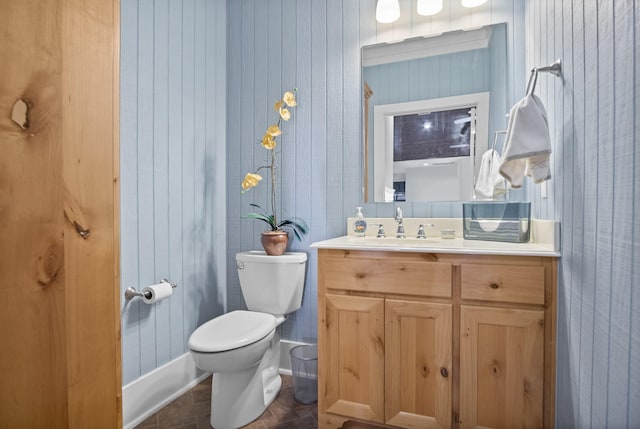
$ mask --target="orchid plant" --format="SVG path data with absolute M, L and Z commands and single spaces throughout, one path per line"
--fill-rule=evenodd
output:
M 292 112 L 288 109 L 297 106 L 295 90 L 284 92 L 283 97 L 274 103 L 274 109 L 279 115 L 277 123 L 269 126 L 260 143 L 262 147 L 268 151 L 268 163 L 259 167 L 253 172 L 247 173 L 242 183 L 242 193 L 246 192 L 250 189 L 258 185 L 263 178 L 259 173 L 263 169 L 269 170 L 271 182 L 271 212 L 267 211 L 257 204 L 249 204 L 258 211 L 248 213 L 245 218 L 257 219 L 266 223 L 272 232 L 283 231 L 286 229 L 290 229 L 299 241 L 308 231 L 308 226 L 303 220 L 296 218 L 279 220 L 277 215 L 276 196 L 277 166 L 277 154 L 276 150 L 277 144 L 276 138 L 282 135 L 281 125 L 282 121 L 290 121 Z

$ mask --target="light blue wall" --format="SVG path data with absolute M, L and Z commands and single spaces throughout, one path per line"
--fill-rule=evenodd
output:
M 563 79 L 541 75 L 536 92 L 546 105 L 550 120 L 551 137 L 554 142 L 553 177 L 545 200 L 537 186 L 531 193 L 536 216 L 559 220 L 562 224 L 562 258 L 560 271 L 557 376 L 557 428 L 640 428 L 640 248 L 640 114 L 638 107 L 640 76 L 640 8 L 637 1 L 566 1 L 528 1 L 526 13 L 527 62 L 529 66 L 547 65 L 560 56 L 563 60 Z
M 121 0 L 121 130 L 120 139 L 121 161 L 121 290 L 134 285 L 138 290 L 165 277 L 179 284 L 170 298 L 152 305 L 143 304 L 139 298 L 128 302 L 122 296 L 122 350 L 123 384 L 128 383 L 187 352 L 187 338 L 198 325 L 224 311 L 226 298 L 225 188 L 226 52 L 226 1 L 220 0 Z
M 445 9 L 432 19 L 415 14 L 416 0 L 401 0 L 401 19 L 393 24 L 377 24 L 375 18 L 376 0 L 240 0 L 229 2 L 228 43 L 228 166 L 227 185 L 229 238 L 228 243 L 228 309 L 244 308 L 234 260 L 235 252 L 260 248 L 259 237 L 264 225 L 242 218 L 252 202 L 262 205 L 267 203 L 268 187 L 263 183 L 248 193 L 240 194 L 240 185 L 245 173 L 254 169 L 264 157 L 264 150 L 258 143 L 267 126 L 275 120 L 272 104 L 286 88 L 298 87 L 298 105 L 293 112 L 293 120 L 285 125 L 282 152 L 281 185 L 278 193 L 284 215 L 301 217 L 309 223 L 311 233 L 301 242 L 294 242 L 290 250 L 306 251 L 310 256 L 303 305 L 283 326 L 283 338 L 304 341 L 315 341 L 317 334 L 317 253 L 309 247 L 312 242 L 346 234 L 346 217 L 355 215 L 355 207 L 361 204 L 361 108 L 360 47 L 364 45 L 503 22 L 507 23 L 508 56 L 514 60 L 506 75 L 512 83 L 514 75 L 524 77 L 524 3 L 519 0 L 492 0 L 478 9 L 465 9 L 457 2 L 445 2 Z M 405 216 L 461 216 L 461 205 L 446 203 L 407 203 L 403 205 Z M 392 217 L 394 205 L 381 203 L 366 203 L 364 210 L 366 216 Z M 525 91 L 523 84 L 515 90 L 510 84 L 507 97 L 511 103 Z
M 490 91 L 490 66 L 489 47 L 481 49 L 469 50 L 452 54 L 446 54 L 416 59 L 366 67 L 363 71 L 364 79 L 374 92 L 370 100 L 373 105 L 394 103 L 452 96 L 478 92 Z M 469 73 L 470 79 L 460 78 L 461 70 Z
M 263 158 L 257 141 L 273 118 L 271 105 L 284 88 L 297 87 L 299 104 L 284 134 L 281 197 L 284 215 L 302 217 L 310 224 L 311 234 L 292 248 L 310 253 L 310 260 L 303 307 L 285 326 L 284 338 L 312 341 L 316 336 L 316 257 L 309 243 L 345 233 L 345 220 L 360 202 L 360 103 L 359 46 L 367 44 L 499 22 L 508 22 L 508 54 L 515 64 L 508 72 L 510 103 L 522 96 L 529 66 L 547 64 L 557 57 L 564 58 L 564 79 L 541 76 L 536 92 L 548 108 L 553 145 L 553 176 L 545 199 L 538 186 L 527 186 L 536 216 L 561 221 L 563 249 L 559 285 L 557 427 L 640 427 L 640 316 L 636 286 L 640 285 L 640 223 L 638 119 L 638 58 L 640 12 L 636 1 L 617 1 L 490 0 L 484 7 L 470 11 L 445 1 L 445 10 L 434 18 L 421 18 L 414 14 L 416 0 L 400 0 L 403 18 L 391 25 L 375 23 L 375 0 L 262 0 L 122 1 L 121 143 L 122 185 L 122 286 L 148 284 L 165 275 L 182 284 L 171 299 L 150 308 L 135 302 L 123 307 L 123 374 L 126 383 L 185 352 L 186 339 L 196 325 L 224 309 L 226 280 L 229 309 L 243 307 L 233 256 L 237 251 L 259 248 L 257 237 L 262 228 L 254 222 L 241 219 L 250 202 L 266 203 L 266 186 L 241 196 L 240 179 Z M 445 204 L 403 204 L 405 216 L 460 215 L 458 208 Z M 393 216 L 392 204 L 365 204 L 366 216 Z M 228 25 L 228 43 L 223 38 Z

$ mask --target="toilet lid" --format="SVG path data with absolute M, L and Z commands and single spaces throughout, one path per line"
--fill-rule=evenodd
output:
M 189 339 L 189 349 L 201 352 L 220 352 L 239 348 L 253 343 L 267 336 L 276 326 L 276 319 L 273 315 L 265 313 L 249 311 L 237 310 L 217 317 L 205 323 L 195 330 Z

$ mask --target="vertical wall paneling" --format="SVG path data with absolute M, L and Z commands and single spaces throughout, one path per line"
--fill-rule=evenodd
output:
M 229 36 L 229 41 L 238 40 L 241 44 L 238 51 L 236 47 L 229 48 L 230 58 L 235 53 L 241 55 L 241 69 L 234 71 L 239 74 L 241 79 L 238 93 L 240 105 L 237 126 L 229 130 L 241 138 L 237 142 L 240 146 L 240 181 L 247 172 L 252 172 L 264 159 L 264 149 L 256 144 L 255 133 L 256 126 L 255 111 L 255 104 L 261 102 L 255 98 L 256 73 L 255 66 L 255 34 L 256 20 L 263 21 L 255 13 L 255 1 L 242 1 L 241 6 L 241 26 L 236 32 L 241 33 L 236 37 Z M 262 226 L 251 220 L 243 220 L 240 230 L 241 236 L 241 249 L 250 249 L 254 247 L 256 240 L 255 235 L 261 230 Z M 258 192 L 252 191 L 242 195 L 239 210 L 228 217 L 239 217 L 245 214 L 249 208 L 248 204 L 252 202 L 264 207 L 268 202 L 267 194 L 260 200 L 255 199 Z M 236 263 L 232 264 L 233 275 L 237 278 Z M 240 189 L 240 182 L 236 188 L 230 187 L 230 193 Z M 239 289 L 234 295 L 242 299 Z M 267 179 L 265 188 L 270 186 Z M 230 168 L 231 173 L 236 168 Z M 232 104 L 233 97 L 229 97 Z M 230 185 L 234 182 L 230 181 Z
M 585 105 L 575 103 L 575 94 L 584 94 L 584 56 L 582 50 L 573 49 L 573 38 L 584 39 L 584 31 L 581 20 L 583 11 L 574 16 L 575 11 L 570 2 L 563 2 L 560 21 L 555 27 L 561 30 L 562 40 L 563 78 L 559 98 L 563 100 L 563 134 L 561 140 L 564 144 L 561 167 L 563 171 L 562 182 L 558 179 L 558 188 L 555 193 L 563 199 L 562 216 L 573 218 L 573 224 L 561 226 L 563 249 L 581 248 L 583 217 L 573 210 L 580 202 L 583 187 L 576 188 L 577 184 L 582 184 L 583 164 L 577 156 L 585 151 L 577 148 L 584 143 L 584 110 L 580 111 L 579 108 Z M 574 332 L 578 332 L 576 323 L 579 319 L 580 310 L 579 287 L 577 283 L 580 278 L 571 271 L 580 272 L 582 267 L 581 255 L 571 251 L 565 259 L 568 263 L 559 265 L 560 277 L 564 279 L 564 286 L 558 290 L 558 308 L 566 308 L 568 318 L 573 321 L 572 326 L 558 324 L 557 343 L 558 353 L 564 353 L 577 362 L 579 358 L 579 342 L 573 340 Z M 557 398 L 566 398 L 575 388 L 577 377 L 569 371 L 557 371 Z M 569 409 L 560 414 L 556 413 L 558 426 L 562 427 L 572 424 L 576 418 L 576 409 Z M 573 266 L 573 270 L 565 270 L 565 264 Z
M 176 227 L 183 224 L 182 186 L 183 168 L 182 136 L 183 122 L 182 113 L 183 109 L 182 86 L 183 73 L 182 60 L 182 17 L 183 11 L 182 2 L 169 1 L 168 46 L 168 109 L 167 128 L 169 145 L 168 162 L 168 201 L 173 203 L 168 204 L 168 223 L 169 249 L 168 279 L 184 286 L 184 280 L 182 258 L 184 248 L 182 227 Z M 170 310 L 169 320 L 170 324 L 171 359 L 178 357 L 184 352 L 185 334 L 181 321 L 184 313 L 185 287 L 179 287 L 174 290 L 172 298 L 169 302 Z
M 228 83 L 227 203 L 227 227 L 233 237 L 228 239 L 227 262 L 227 301 L 229 309 L 245 308 L 238 282 L 234 255 L 239 251 L 259 248 L 258 233 L 264 229 L 258 222 L 241 218 L 249 209 L 249 203 L 267 204 L 269 184 L 265 181 L 245 194 L 240 193 L 240 184 L 245 173 L 254 169 L 264 157 L 264 150 L 258 143 L 266 125 L 273 116 L 272 104 L 282 91 L 295 84 L 299 106 L 294 109 L 292 122 L 283 125 L 281 187 L 278 193 L 280 213 L 287 217 L 300 217 L 310 225 L 310 234 L 302 242 L 292 241 L 290 250 L 306 251 L 309 255 L 306 289 L 302 308 L 283 325 L 283 338 L 300 341 L 314 341 L 316 334 L 316 269 L 315 251 L 309 248 L 309 243 L 344 234 L 346 217 L 354 215 L 355 207 L 362 204 L 361 152 L 362 114 L 360 63 L 361 45 L 385 42 L 490 24 L 507 23 L 507 47 L 510 64 L 504 74 L 512 80 L 515 73 L 519 73 L 518 92 L 509 82 L 505 111 L 524 91 L 526 75 L 524 69 L 524 2 L 512 0 L 491 0 L 476 10 L 464 8 L 457 2 L 445 2 L 443 13 L 432 17 L 419 17 L 415 12 L 416 1 L 401 0 L 401 19 L 393 24 L 380 24 L 375 21 L 376 0 L 340 1 L 242 0 L 229 2 L 228 27 Z M 406 216 L 461 216 L 461 204 L 446 203 L 406 203 L 402 205 Z M 365 216 L 388 217 L 394 216 L 394 205 L 367 202 L 364 207 Z M 489 70 L 469 82 L 472 88 L 489 77 Z M 434 91 L 441 91 L 439 82 L 433 80 L 420 83 Z
M 326 19 L 327 31 L 327 118 L 328 122 L 327 143 L 327 193 L 325 214 L 327 218 L 327 235 L 332 236 L 339 235 L 345 227 L 338 222 L 343 221 L 344 212 L 342 196 L 343 184 L 343 147 L 344 143 L 343 136 L 344 128 L 342 112 L 345 83 L 343 77 L 344 72 L 343 65 L 343 25 L 344 21 L 355 23 L 355 21 L 343 15 L 343 1 L 327 0 L 327 15 Z M 352 112 L 357 118 L 357 112 Z M 351 83 L 359 85 L 356 81 Z
M 633 57 L 634 71 L 633 80 L 634 84 L 633 105 L 634 128 L 633 141 L 637 142 L 640 137 L 640 123 L 637 119 L 640 114 L 640 107 L 637 98 L 640 94 L 640 68 L 637 63 L 640 59 L 640 7 L 634 2 L 633 19 L 634 24 Z M 629 301 L 629 305 L 632 311 L 629 336 L 630 340 L 630 356 L 640 356 L 640 312 L 638 308 L 639 299 L 638 292 L 632 288 Z M 637 405 L 640 401 L 640 382 L 630 383 L 627 404 L 627 423 L 640 422 L 640 409 Z M 640 285 L 640 251 L 635 245 L 632 252 L 632 280 L 631 285 Z M 633 180 L 633 210 L 632 215 L 638 216 L 640 212 L 640 198 L 635 197 L 640 191 L 640 174 L 635 173 Z M 635 144 L 633 155 L 634 162 L 633 167 L 634 172 L 640 171 L 640 145 Z M 640 359 L 630 359 L 628 373 L 637 376 L 640 372 Z M 632 243 L 640 243 L 640 228 L 636 221 L 633 225 Z
M 280 219 L 289 218 L 293 213 L 297 213 L 298 199 L 303 196 L 296 194 L 297 169 L 296 158 L 298 147 L 307 144 L 297 138 L 299 118 L 298 106 L 292 109 L 293 120 L 282 122 L 283 134 L 281 138 L 280 158 L 281 164 L 278 174 L 280 179 L 278 193 L 278 215 Z M 282 51 L 281 58 L 282 66 L 280 88 L 275 88 L 272 94 L 265 97 L 269 101 L 267 109 L 261 109 L 268 112 L 270 121 L 274 116 L 274 112 L 270 105 L 281 96 L 283 91 L 293 86 L 298 86 L 298 73 L 297 68 L 299 61 L 299 54 L 296 49 L 303 43 L 299 40 L 298 33 L 300 23 L 296 20 L 297 9 L 303 5 L 298 5 L 298 0 L 282 0 L 282 10 L 281 14 L 283 27 L 291 27 L 290 32 L 283 32 L 281 43 Z M 308 87 L 300 85 L 300 89 Z
M 121 283 L 125 289 L 130 285 L 138 285 L 138 207 L 136 202 L 138 190 L 137 181 L 137 92 L 138 20 L 138 2 L 124 0 L 121 4 L 121 81 L 120 110 L 121 146 L 120 150 L 121 202 Z M 138 302 L 128 304 L 122 299 L 122 353 L 123 381 L 131 380 L 141 375 L 140 360 L 140 330 L 138 326 L 140 307 Z
M 596 427 L 606 427 L 608 400 L 608 391 L 604 387 L 608 385 L 609 349 L 608 345 L 611 295 L 611 288 L 601 287 L 611 283 L 613 228 L 612 209 L 615 190 L 613 186 L 615 148 L 619 142 L 614 145 L 614 94 L 613 15 L 613 2 L 597 1 L 597 18 L 598 38 L 596 59 L 597 63 L 598 79 L 597 95 L 598 101 L 597 164 L 596 255 L 596 283 L 594 304 L 593 349 L 593 361 L 592 382 L 594 386 L 603 386 L 603 388 L 592 389 L 591 412 L 591 424 Z
M 223 285 L 211 284 L 207 275 L 211 264 L 212 250 L 204 246 L 211 242 L 210 237 L 206 237 L 205 232 L 211 233 L 211 224 L 214 219 L 206 213 L 205 204 L 207 189 L 207 172 L 205 168 L 207 161 L 207 145 L 208 141 L 206 131 L 208 120 L 206 116 L 208 102 L 205 89 L 207 85 L 208 75 L 205 65 L 208 56 L 213 54 L 213 47 L 207 43 L 206 30 L 209 24 L 206 20 L 207 16 L 206 12 L 207 0 L 195 0 L 195 24 L 194 28 L 195 40 L 194 47 L 196 51 L 194 69 L 194 126 L 195 130 L 194 141 L 194 162 L 193 166 L 194 174 L 194 212 L 195 216 L 193 225 L 195 270 L 194 293 L 190 296 L 194 297 L 194 305 L 190 310 L 194 316 L 189 327 L 190 332 L 208 320 L 213 308 L 212 300 L 207 297 L 209 288 L 213 289 Z M 212 290 L 213 296 L 217 296 L 217 291 Z
M 403 18 L 392 25 L 374 22 L 375 0 L 337 1 L 244 0 L 227 3 L 221 0 L 145 1 L 122 1 L 121 108 L 122 288 L 157 281 L 163 269 L 183 286 L 162 307 L 123 302 L 123 376 L 126 383 L 185 351 L 185 340 L 196 325 L 224 309 L 224 298 L 230 309 L 244 307 L 233 258 L 237 251 L 257 248 L 261 224 L 241 218 L 250 203 L 268 204 L 268 184 L 245 194 L 239 193 L 242 177 L 265 158 L 258 141 L 271 117 L 271 105 L 281 91 L 295 84 L 300 104 L 285 132 L 279 208 L 285 216 L 298 216 L 310 223 L 310 236 L 291 248 L 308 252 L 310 257 L 304 307 L 284 326 L 285 339 L 312 341 L 316 331 L 315 293 L 317 269 L 309 243 L 345 233 L 345 220 L 360 202 L 361 178 L 360 45 L 507 21 L 509 58 L 507 105 L 523 96 L 528 67 L 547 64 L 562 56 L 564 63 L 563 80 L 541 75 L 536 92 L 547 106 L 553 143 L 553 176 L 544 199 L 539 186 L 528 185 L 522 194 L 533 202 L 535 216 L 561 221 L 563 248 L 559 310 L 559 338 L 558 355 L 557 425 L 564 427 L 632 427 L 640 425 L 640 365 L 640 318 L 632 285 L 639 283 L 638 229 L 633 220 L 640 211 L 637 135 L 639 16 L 637 3 L 599 1 L 596 6 L 576 0 L 546 1 L 491 0 L 478 9 L 466 10 L 456 2 L 446 2 L 443 12 L 435 17 L 417 17 L 412 11 L 414 2 L 402 1 Z M 444 203 L 402 204 L 407 216 L 460 216 L 458 205 Z M 393 216 L 393 204 L 366 203 L 366 216 Z M 227 278 L 226 293 L 219 280 Z
M 327 137 L 328 133 L 327 106 L 328 102 L 327 91 L 327 64 L 325 60 L 327 52 L 326 2 L 312 1 L 308 12 L 311 17 L 311 54 L 310 59 L 311 65 L 309 95 L 302 100 L 308 100 L 310 137 L 311 147 L 309 172 L 310 180 L 310 214 L 306 219 L 311 227 L 309 234 L 309 242 L 319 241 L 327 237 L 326 203 L 327 197 L 327 148 L 329 144 Z M 302 341 L 310 341 L 317 336 L 316 322 L 317 318 L 317 284 L 314 280 L 318 276 L 316 252 L 309 251 L 308 276 L 305 286 L 305 297 L 304 308 L 308 311 L 306 323 L 311 334 L 308 340 L 302 337 Z
M 179 1 L 123 0 L 121 8 L 121 184 L 121 214 L 122 294 L 129 285 L 141 288 L 167 278 L 179 285 L 170 298 L 151 305 L 143 304 L 141 300 L 122 301 L 122 330 L 123 382 L 128 383 L 187 352 L 187 339 L 198 325 L 223 311 L 225 306 L 226 246 L 223 222 L 216 222 L 225 218 L 226 104 L 226 86 L 219 81 L 226 79 L 226 2 L 222 0 L 187 0 Z
M 240 52 L 233 55 L 230 51 L 227 61 L 227 66 L 229 71 L 226 81 L 228 92 L 231 96 L 227 105 L 227 121 L 228 139 L 226 155 L 227 159 L 228 173 L 226 179 L 226 195 L 227 205 L 226 224 L 230 233 L 230 238 L 228 242 L 227 275 L 230 283 L 237 277 L 236 264 L 234 256 L 237 252 L 244 248 L 244 238 L 247 233 L 247 228 L 252 233 L 252 226 L 240 218 L 246 209 L 240 192 L 242 179 L 245 172 L 244 168 L 246 160 L 244 160 L 242 150 L 248 146 L 240 143 L 243 131 L 243 121 L 240 112 L 243 105 L 239 102 L 231 102 L 234 97 L 240 100 L 242 96 L 241 74 L 242 66 L 242 56 Z M 242 2 L 229 2 L 228 22 L 229 34 L 229 49 L 241 49 L 238 43 L 231 45 L 231 40 L 240 40 L 242 32 Z M 241 300 L 239 287 L 231 287 L 227 286 L 227 302 L 230 309 L 236 307 Z
M 638 150 L 637 140 L 638 52 L 638 12 L 636 2 L 616 2 L 600 1 L 595 4 L 573 0 L 560 3 L 529 1 L 526 8 L 528 66 L 549 62 L 559 56 L 563 57 L 563 78 L 560 84 L 549 79 L 539 83 L 539 94 L 547 108 L 553 145 L 554 176 L 550 182 L 549 198 L 543 199 L 538 187 L 532 187 L 532 199 L 539 213 L 561 221 L 563 250 L 559 289 L 557 427 L 639 427 L 640 368 L 636 362 L 640 361 L 638 311 L 634 306 L 634 288 L 638 283 L 638 215 L 639 199 L 637 192 L 640 175 L 637 168 Z
M 254 1 L 230 2 L 228 53 L 230 98 L 227 111 L 243 119 L 228 122 L 243 138 L 229 139 L 228 216 L 230 226 L 244 213 L 249 199 L 230 195 L 238 188 L 244 168 L 253 165 L 257 151 L 246 132 L 263 113 L 252 107 L 258 93 L 258 70 L 268 69 L 268 81 L 285 86 L 291 78 L 299 85 L 299 97 L 310 112 L 296 116 L 294 167 L 286 173 L 282 204 L 310 222 L 310 239 L 296 246 L 311 255 L 307 289 L 315 289 L 315 261 L 307 243 L 345 233 L 344 220 L 360 202 L 360 160 L 349 159 L 359 152 L 361 109 L 360 105 L 359 48 L 363 45 L 506 21 L 509 61 L 507 108 L 523 95 L 529 67 L 549 64 L 560 56 L 564 62 L 563 79 L 541 74 L 536 92 L 547 106 L 553 147 L 551 180 L 547 185 L 547 198 L 543 198 L 540 186 L 529 184 L 514 197 L 533 201 L 534 215 L 562 222 L 563 259 L 561 274 L 559 329 L 558 362 L 558 424 L 563 427 L 639 426 L 640 317 L 631 304 L 636 300 L 631 285 L 638 284 L 638 229 L 633 221 L 639 210 L 638 144 L 637 96 L 638 90 L 638 8 L 635 2 L 600 2 L 596 5 L 575 0 L 539 1 L 491 0 L 478 9 L 463 9 L 458 2 L 445 2 L 444 11 L 434 17 L 417 17 L 412 11 L 415 2 L 401 1 L 402 19 L 390 25 L 374 22 L 376 0 L 300 2 L 270 0 L 265 3 L 271 20 L 276 10 L 297 20 L 296 41 L 283 41 L 291 35 L 290 26 L 269 29 L 269 41 L 280 36 L 282 43 L 277 47 L 267 44 L 268 58 L 277 57 L 284 68 L 274 77 L 259 50 L 252 27 L 255 23 Z M 247 221 L 241 240 L 230 244 L 228 253 L 229 307 L 243 306 L 232 258 L 236 251 L 255 247 L 256 226 Z M 306 299 L 286 330 L 294 341 L 315 332 L 314 303 Z M 408 216 L 459 216 L 459 205 L 444 203 L 402 204 Z M 366 216 L 392 216 L 394 208 L 391 204 L 366 203 Z M 310 185 L 300 179 L 300 172 L 308 168 Z M 310 36 L 300 27 L 310 19 Z M 305 163 L 306 156 L 312 156 L 311 165 Z M 284 63 L 295 65 L 285 71 Z
M 141 250 L 138 255 L 138 276 L 136 284 L 143 285 L 155 283 L 154 238 L 154 207 L 153 200 L 154 178 L 154 150 L 153 131 L 154 119 L 153 115 L 154 93 L 154 15 L 153 2 L 149 0 L 141 0 L 139 4 L 138 23 L 138 56 L 137 79 L 138 83 L 137 104 L 137 176 L 138 193 L 136 203 L 138 207 L 139 220 L 147 220 L 138 222 L 138 245 Z M 139 322 L 140 338 L 140 357 L 142 373 L 146 373 L 156 368 L 156 353 L 155 312 L 148 306 L 142 305 L 138 299 L 135 305 L 139 306 L 140 316 Z
M 632 270 L 633 264 L 632 255 L 634 222 L 629 222 L 629 216 L 633 211 L 634 189 L 633 185 L 634 173 L 633 157 L 635 144 L 633 123 L 636 117 L 634 113 L 633 80 L 634 61 L 616 61 L 614 71 L 613 138 L 614 150 L 612 236 L 611 273 L 610 282 L 611 286 L 610 315 L 607 335 L 608 343 L 608 398 L 606 427 L 629 423 L 625 421 L 629 404 L 616 398 L 629 398 L 629 375 L 631 319 L 631 310 Z M 613 17 L 613 58 L 622 58 L 633 51 L 633 32 L 634 24 L 633 4 L 629 2 L 619 2 L 614 4 Z M 608 335 L 610 331 L 616 332 L 615 336 Z
M 584 198 L 581 203 L 584 211 L 583 262 L 584 275 L 582 287 L 581 302 L 580 340 L 579 381 L 578 426 L 584 425 L 591 426 L 591 415 L 592 389 L 581 386 L 592 386 L 593 369 L 595 294 L 596 285 L 595 281 L 597 248 L 597 237 L 595 233 L 597 226 L 596 208 L 598 203 L 597 184 L 597 164 L 598 148 L 597 142 L 599 109 L 597 94 L 593 89 L 598 87 L 597 59 L 593 52 L 597 47 L 597 17 L 595 8 L 584 7 L 585 45 L 591 48 L 586 51 L 590 54 L 585 57 L 585 91 L 584 95 L 585 113 L 585 131 Z M 567 219 L 564 226 L 570 226 L 571 220 Z M 589 201 L 593 204 L 585 205 L 584 201 Z
M 355 207 L 359 205 L 362 197 L 361 178 L 361 159 L 362 155 L 361 146 L 361 112 L 362 108 L 361 71 L 360 61 L 343 61 L 343 90 L 342 123 L 350 125 L 343 127 L 343 182 L 353 185 L 343 187 L 342 197 L 343 201 L 343 218 L 345 213 L 355 213 Z M 343 31 L 343 39 L 342 43 L 343 59 L 359 58 L 361 48 L 358 25 L 354 25 L 354 21 L 359 23 L 359 2 L 343 2 L 342 16 L 350 19 L 342 19 Z M 357 123 L 351 124 L 355 115 L 358 119 Z M 356 82 L 356 84 L 346 84 L 349 82 Z
M 205 195 L 209 202 L 206 218 L 213 221 L 205 223 L 212 232 L 206 231 L 205 238 L 209 240 L 206 247 L 211 253 L 207 270 L 207 278 L 216 278 L 217 297 L 207 294 L 211 300 L 207 305 L 216 307 L 210 315 L 226 311 L 227 295 L 227 224 L 221 220 L 226 218 L 226 154 L 227 134 L 225 129 L 227 110 L 226 96 L 227 90 L 227 69 L 226 65 L 227 49 L 227 2 L 221 1 L 209 2 L 207 4 L 207 52 L 213 52 L 207 55 L 207 62 L 205 66 L 207 71 L 206 100 L 216 100 L 216 103 L 207 102 L 206 142 L 207 158 L 206 173 L 207 181 Z
M 168 44 L 168 26 L 169 0 L 157 0 L 154 5 L 153 26 L 153 55 L 153 104 L 152 108 L 153 116 L 153 198 L 153 235 L 154 273 L 161 278 L 169 278 L 168 272 L 169 262 L 169 194 L 168 190 L 169 184 L 168 158 L 169 154 L 168 127 L 169 120 L 168 97 L 168 61 L 169 57 Z M 170 332 L 170 309 L 171 305 L 169 301 L 164 301 L 156 304 L 154 332 Z M 171 346 L 170 341 L 158 341 L 155 349 L 157 365 L 171 361 Z
M 311 216 L 311 204 L 312 196 L 310 171 L 313 163 L 312 150 L 313 146 L 311 128 L 303 124 L 311 124 L 312 112 L 311 104 L 312 72 L 310 49 L 312 42 L 312 23 L 311 6 L 312 0 L 298 0 L 296 11 L 296 86 L 307 89 L 307 94 L 297 94 L 301 101 L 299 106 L 295 108 L 296 118 L 295 122 L 296 136 L 294 143 L 296 149 L 294 162 L 296 173 L 295 185 L 293 192 L 296 196 L 296 216 L 309 221 Z M 296 338 L 302 338 L 309 342 L 315 339 L 315 324 L 311 323 L 313 310 L 317 294 L 315 288 L 308 287 L 312 282 L 307 282 L 303 297 L 303 307 L 311 309 L 309 317 L 301 318 L 299 323 L 293 324 L 297 331 L 290 336 Z M 311 242 L 308 234 L 301 242 L 295 241 L 292 245 L 292 249 L 306 249 Z M 310 260 L 308 273 L 315 272 L 315 260 Z
M 184 294 L 183 307 L 184 316 L 183 323 L 184 335 L 187 339 L 195 324 L 194 311 L 196 304 L 195 288 L 197 280 L 195 275 L 196 265 L 196 230 L 196 209 L 195 170 L 196 160 L 195 147 L 196 129 L 195 116 L 196 112 L 195 99 L 196 90 L 195 75 L 196 54 L 195 50 L 196 38 L 196 21 L 195 0 L 183 0 L 182 43 L 182 63 L 192 65 L 182 72 L 182 137 L 181 141 L 182 149 L 182 191 L 183 221 L 182 225 L 183 251 L 182 257 Z
M 640 7 L 634 3 L 633 18 L 634 25 L 633 58 L 634 69 L 633 73 L 634 90 L 633 117 L 637 119 L 640 112 L 638 100 L 640 93 L 640 69 L 637 65 L 640 60 L 640 32 L 637 24 L 640 20 Z M 629 304 L 633 310 L 631 314 L 631 331 L 629 335 L 631 343 L 631 356 L 640 356 L 640 311 L 637 310 L 640 299 L 637 292 L 632 289 Z M 627 404 L 628 422 L 640 422 L 640 407 L 635 406 L 640 400 L 640 382 L 630 383 Z M 640 284 L 640 250 L 634 246 L 632 265 L 632 280 L 631 284 L 636 285 Z M 640 359 L 629 359 L 629 374 L 640 374 Z M 640 154 L 636 148 L 633 154 L 633 171 L 640 171 Z M 640 174 L 636 173 L 633 179 L 633 195 L 637 195 L 640 190 Z M 640 227 L 634 222 L 632 240 L 635 244 L 640 242 Z M 640 136 L 640 122 L 636 119 L 634 123 L 633 141 L 637 141 Z M 640 198 L 633 198 L 633 214 L 637 216 L 640 212 Z

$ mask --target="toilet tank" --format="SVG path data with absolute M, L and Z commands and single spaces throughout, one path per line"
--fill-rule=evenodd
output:
M 302 300 L 307 257 L 306 253 L 288 252 L 280 256 L 269 256 L 261 251 L 249 251 L 236 254 L 236 260 L 241 288 L 247 308 L 252 311 L 258 311 L 278 315 L 282 315 L 294 312 L 300 308 Z

